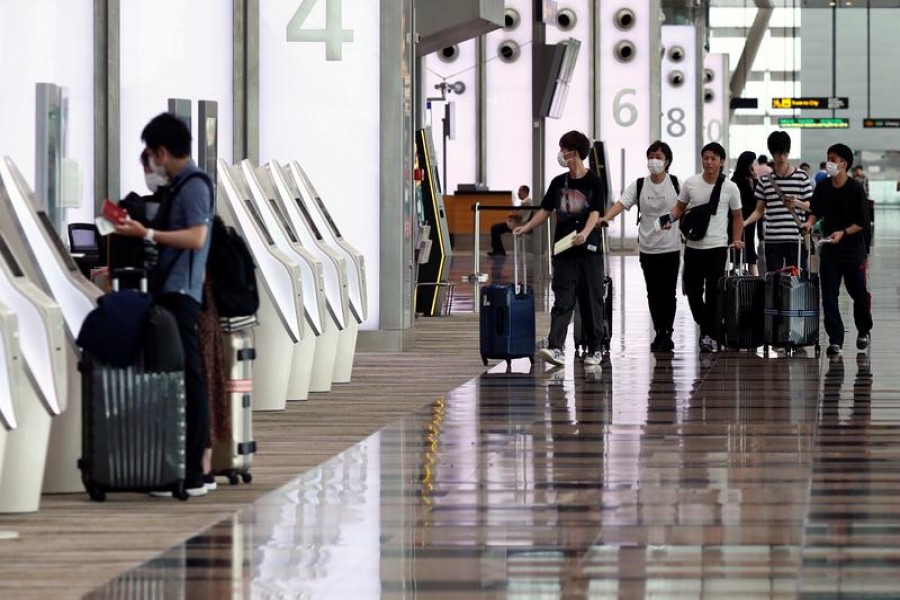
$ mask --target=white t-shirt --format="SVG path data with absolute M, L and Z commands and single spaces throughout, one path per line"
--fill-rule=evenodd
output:
M 739 189 L 736 184 L 728 179 L 724 179 L 716 214 L 712 215 L 706 235 L 702 239 L 695 241 L 688 240 L 685 246 L 695 249 L 710 249 L 728 246 L 728 238 L 727 234 L 728 220 L 727 216 L 730 211 L 742 209 Z M 706 183 L 701 173 L 693 176 L 683 182 L 679 196 L 678 201 L 687 205 L 687 210 L 701 205 L 708 204 L 714 187 L 714 183 Z
M 668 213 L 675 207 L 678 195 L 669 175 L 660 184 L 656 184 L 647 176 L 642 187 L 640 201 L 641 220 L 639 226 L 639 243 L 641 253 L 658 254 L 680 251 L 681 244 L 680 235 L 677 227 L 667 230 L 657 229 L 655 225 L 659 217 Z M 637 179 L 628 186 L 619 201 L 628 211 L 637 204 Z

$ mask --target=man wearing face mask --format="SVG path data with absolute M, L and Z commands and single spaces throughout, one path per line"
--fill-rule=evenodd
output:
M 823 235 L 827 242 L 822 245 L 820 256 L 820 280 L 825 329 L 830 343 L 825 353 L 830 357 L 838 357 L 842 354 L 845 332 L 838 301 L 842 279 L 853 302 L 853 315 L 858 334 L 856 343 L 858 351 L 866 351 L 870 345 L 873 322 L 871 310 L 871 296 L 867 289 L 867 266 L 864 235 L 865 226 L 869 221 L 867 198 L 861 185 L 848 176 L 848 169 L 852 166 L 853 156 L 852 150 L 844 144 L 835 144 L 828 149 L 826 167 L 829 177 L 816 186 L 811 203 L 811 212 L 803 227 L 804 231 L 810 231 L 817 221 L 823 220 Z
M 601 226 L 607 226 L 617 215 L 636 206 L 639 231 L 640 262 L 645 279 L 648 303 L 656 335 L 650 347 L 652 352 L 667 352 L 675 349 L 672 337 L 676 306 L 676 293 L 677 279 L 680 266 L 680 251 L 681 245 L 679 233 L 676 229 L 662 229 L 658 224 L 659 217 L 669 214 L 675 207 L 680 187 L 678 179 L 667 172 L 672 161 L 672 151 L 667 143 L 656 140 L 649 146 L 646 153 L 650 175 L 632 182 L 620 198 L 601 219 Z
M 588 366 L 600 365 L 601 360 L 600 342 L 602 335 L 602 301 L 604 272 L 599 230 L 594 230 L 605 202 L 603 187 L 600 178 L 583 164 L 591 148 L 590 140 L 579 131 L 569 131 L 559 139 L 558 163 L 568 170 L 552 180 L 538 210 L 526 224 L 516 228 L 513 233 L 518 237 L 542 225 L 555 210 L 557 219 L 554 242 L 574 232 L 573 246 L 553 257 L 552 289 L 555 297 L 547 348 L 539 351 L 539 357 L 555 366 L 565 365 L 564 347 L 567 331 L 577 299 L 581 309 L 584 338 L 590 343 L 583 363 Z
M 163 113 L 151 120 L 140 135 L 146 146 L 149 170 L 157 176 L 151 181 L 158 185 L 164 177 L 170 183 L 170 198 L 164 225 L 158 231 L 147 227 L 136 220 L 126 220 L 116 225 L 117 233 L 143 239 L 159 246 L 159 261 L 151 279 L 151 288 L 156 302 L 171 311 L 177 320 L 185 358 L 186 423 L 187 427 L 185 485 L 190 496 L 205 495 L 203 458 L 209 429 L 209 409 L 202 371 L 202 363 L 197 332 L 197 322 L 201 307 L 203 282 L 210 242 L 209 230 L 213 215 L 213 189 L 208 176 L 200 170 L 190 157 L 191 135 L 186 125 L 172 114 Z

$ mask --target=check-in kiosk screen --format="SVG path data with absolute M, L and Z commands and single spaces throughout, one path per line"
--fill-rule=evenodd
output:
M 316 197 L 316 201 L 319 207 L 334 235 L 338 238 L 342 237 L 339 231 L 330 214 L 320 197 Z
M 245 203 L 249 212 L 269 245 L 274 245 L 274 241 L 270 233 L 266 227 L 256 207 L 251 200 L 247 199 Z
M 40 222 L 46 231 L 56 250 L 68 270 L 72 272 L 79 272 L 79 268 L 72 258 L 57 232 L 48 215 L 41 210 L 36 212 Z
M 295 201 L 304 218 L 309 225 L 314 235 L 317 240 L 322 240 L 323 238 L 320 232 L 308 211 L 304 202 L 300 198 L 296 198 Z
M 0 238 L 0 253 L 3 257 L 13 275 L 16 277 L 23 277 L 24 273 L 8 246 L 4 239 Z
M 269 202 L 273 212 L 277 217 L 282 226 L 282 227 L 290 242 L 295 244 L 299 243 L 298 239 L 284 214 L 282 212 L 277 202 L 274 198 L 270 198 Z

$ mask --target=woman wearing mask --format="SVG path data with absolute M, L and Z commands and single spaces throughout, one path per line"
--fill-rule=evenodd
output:
M 748 150 L 739 155 L 731 180 L 736 184 L 740 192 L 743 216 L 745 220 L 755 211 L 757 200 L 754 194 L 757 180 L 757 166 L 755 153 Z M 758 276 L 756 243 L 754 227 L 745 227 L 744 232 L 744 260 L 747 264 L 751 275 Z M 733 242 L 730 235 L 733 228 L 729 227 L 729 245 Z
M 667 173 L 672 161 L 672 151 L 666 143 L 656 140 L 649 146 L 646 153 L 649 176 L 635 180 L 602 218 L 600 224 L 605 227 L 619 214 L 636 206 L 639 231 L 640 262 L 646 283 L 648 303 L 656 335 L 650 347 L 652 352 L 667 352 L 675 349 L 672 337 L 676 306 L 676 290 L 680 261 L 681 240 L 677 228 L 664 229 L 660 227 L 659 218 L 670 214 L 674 208 L 680 189 L 678 178 Z

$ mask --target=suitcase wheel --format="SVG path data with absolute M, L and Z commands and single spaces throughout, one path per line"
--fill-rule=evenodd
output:
M 483 362 L 483 365 L 486 366 L 487 366 L 488 362 L 488 360 L 486 356 L 482 355 L 481 357 Z
M 184 501 L 188 500 L 189 496 L 186 491 L 185 486 L 183 481 L 179 481 L 174 487 L 172 493 L 174 498 L 179 500 Z
M 248 472 L 246 472 L 241 474 L 242 481 L 246 484 L 248 484 L 252 482 L 253 478 L 252 474 Z
M 228 480 L 230 485 L 237 485 L 239 482 L 239 477 L 237 473 L 232 471 L 228 473 Z
M 534 356 L 529 356 L 528 359 L 531 365 L 535 364 L 534 363 Z
M 104 502 L 106 499 L 106 494 L 104 491 L 97 488 L 93 486 L 87 486 L 87 491 L 89 496 L 93 501 L 100 502 Z
M 820 357 L 821 352 L 821 348 L 820 344 L 817 343 L 815 346 L 815 357 L 818 358 Z

